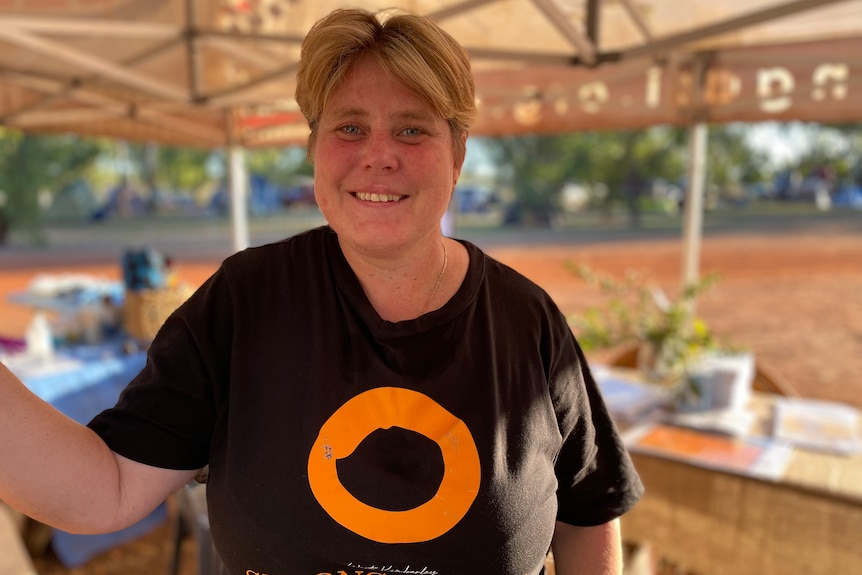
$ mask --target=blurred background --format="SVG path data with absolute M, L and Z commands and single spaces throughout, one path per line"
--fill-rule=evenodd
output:
M 692 344 L 677 318 L 696 316 L 700 346 L 721 341 L 755 360 L 745 384 L 758 392 L 752 406 L 675 423 L 697 435 L 664 435 L 663 450 L 646 451 L 637 434 L 629 442 L 648 494 L 623 523 L 630 574 L 830 574 L 862 571 L 862 467 L 858 411 L 862 406 L 862 112 L 859 101 L 862 5 L 858 0 L 721 0 L 678 2 L 619 0 L 366 1 L 371 10 L 400 5 L 432 16 L 465 45 L 474 64 L 479 112 L 463 172 L 443 223 L 446 234 L 471 241 L 548 290 L 582 342 L 604 384 L 622 384 L 606 368 L 639 368 L 622 364 L 616 319 Z M 325 223 L 314 201 L 313 169 L 306 159 L 307 126 L 291 97 L 300 42 L 310 23 L 342 2 L 291 0 L 0 0 L 0 354 L 41 397 L 79 417 L 111 400 L 140 365 L 158 322 L 238 248 L 270 242 Z M 10 513 L 11 527 L 3 532 L 8 509 L 0 502 L 0 574 L 211 573 L 200 561 L 211 553 L 205 510 L 190 511 L 183 490 L 136 530 L 113 537 L 74 538 Z M 775 420 L 795 400 L 820 417 L 794 421 L 807 444 L 785 443 Z M 639 300 L 622 306 L 626 288 Z

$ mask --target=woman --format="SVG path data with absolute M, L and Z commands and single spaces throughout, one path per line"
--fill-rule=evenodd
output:
M 440 225 L 463 163 L 474 94 L 467 54 L 445 33 L 421 16 L 396 15 L 382 23 L 362 9 L 334 12 L 313 27 L 303 45 L 296 97 L 311 127 L 309 155 L 315 166 L 315 195 L 329 226 L 234 255 L 167 321 L 151 346 L 147 366 L 127 388 L 116 407 L 99 415 L 85 428 L 71 424 L 34 398 L 4 369 L 0 407 L 0 496 L 34 517 L 68 530 L 107 531 L 133 523 L 209 465 L 208 499 L 213 537 L 229 573 L 303 574 L 342 573 L 539 574 L 552 539 L 557 573 L 620 573 L 621 557 L 617 518 L 635 503 L 642 489 L 564 317 L 541 289 L 468 243 L 442 237 Z

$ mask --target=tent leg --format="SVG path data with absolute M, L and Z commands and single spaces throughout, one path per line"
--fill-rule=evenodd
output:
M 248 219 L 247 184 L 248 180 L 246 172 L 244 148 L 237 146 L 230 146 L 228 151 L 229 159 L 228 164 L 233 234 L 233 246 L 235 251 L 241 251 L 250 246 L 249 237 Z
M 689 132 L 689 160 L 688 187 L 684 201 L 682 282 L 683 288 L 697 282 L 699 278 L 699 261 L 702 233 L 708 125 L 699 121 L 691 126 Z

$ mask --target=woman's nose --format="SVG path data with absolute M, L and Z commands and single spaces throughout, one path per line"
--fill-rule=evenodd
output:
M 388 134 L 379 132 L 369 136 L 366 142 L 364 161 L 365 167 L 369 169 L 385 170 L 387 169 L 391 170 L 397 168 L 398 162 L 396 147 L 397 142 Z

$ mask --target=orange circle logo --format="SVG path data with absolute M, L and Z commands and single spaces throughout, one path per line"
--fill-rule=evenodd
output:
M 368 539 L 383 543 L 413 543 L 431 540 L 446 533 L 464 517 L 475 499 L 479 489 L 481 474 L 478 452 L 470 431 L 462 421 L 425 395 L 404 388 L 382 387 L 367 391 L 347 401 L 323 425 L 309 455 L 308 478 L 314 496 L 327 513 L 339 524 Z M 400 511 L 383 510 L 366 504 L 356 498 L 343 485 L 337 476 L 336 462 L 351 455 L 363 440 L 375 430 L 398 427 L 416 432 L 436 442 L 442 452 L 444 471 L 437 493 L 428 501 L 412 509 Z

